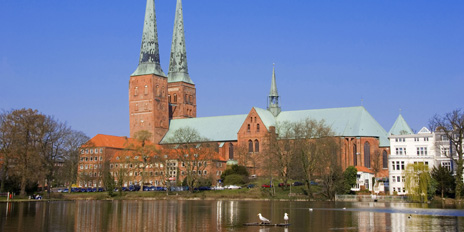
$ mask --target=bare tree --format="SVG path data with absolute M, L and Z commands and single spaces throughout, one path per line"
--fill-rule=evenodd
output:
M 77 179 L 77 173 L 80 151 L 79 153 L 79 148 L 90 139 L 83 132 L 71 130 L 70 133 L 65 134 L 65 141 L 64 145 L 65 147 L 63 153 L 63 166 L 62 171 L 60 177 L 67 185 L 69 189 L 71 194 L 71 189 L 72 185 Z
M 159 151 L 154 144 L 150 142 L 152 135 L 149 131 L 143 130 L 135 133 L 134 138 L 136 139 L 137 143 L 128 144 L 127 149 L 132 151 L 132 156 L 138 157 L 134 160 L 136 163 L 136 168 L 141 178 L 140 185 L 140 191 L 143 191 L 144 186 L 148 175 L 147 168 L 149 168 L 151 163 L 154 158 L 154 156 L 159 154 Z
M 458 109 L 451 112 L 447 113 L 442 116 L 436 115 L 430 120 L 431 129 L 434 130 L 435 129 L 436 134 L 442 134 L 447 142 L 448 140 L 450 144 L 450 151 L 449 155 L 454 161 L 456 165 L 456 188 L 455 192 L 457 200 L 461 199 L 461 193 L 463 186 L 463 165 L 464 167 L 463 153 L 464 121 L 464 111 Z
M 218 149 L 218 144 L 209 142 L 206 138 L 201 137 L 198 132 L 194 129 L 188 127 L 176 130 L 173 135 L 167 142 L 171 145 L 167 147 L 170 149 L 164 152 L 169 155 L 169 160 L 176 160 L 178 163 L 178 170 L 181 170 L 181 173 L 171 173 L 167 170 L 167 174 L 171 178 L 180 174 L 185 177 L 185 181 L 188 187 L 190 192 L 192 192 L 201 178 L 209 174 L 207 172 L 208 162 L 212 160 Z M 167 166 L 168 169 L 170 166 Z

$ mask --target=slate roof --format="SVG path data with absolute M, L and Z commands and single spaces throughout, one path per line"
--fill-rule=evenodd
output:
M 414 134 L 414 133 L 405 120 L 402 116 L 401 114 L 400 114 L 392 127 L 389 132 L 390 135 L 399 135 L 410 134 Z
M 286 121 L 291 122 L 297 122 L 302 121 L 308 118 L 316 121 L 324 120 L 326 125 L 331 127 L 337 136 L 362 137 L 379 137 L 381 147 L 389 146 L 388 134 L 372 116 L 367 111 L 363 106 L 356 107 L 335 108 L 308 110 L 294 111 L 283 111 L 275 118 L 270 111 L 260 108 L 254 107 L 267 129 L 272 126 Z M 233 115 L 228 116 L 197 118 L 171 120 L 171 124 L 168 132 L 161 143 L 165 143 L 174 133 L 174 131 L 183 127 L 190 127 L 197 130 L 202 137 L 205 137 L 212 141 L 232 141 L 237 140 L 237 134 L 248 115 Z

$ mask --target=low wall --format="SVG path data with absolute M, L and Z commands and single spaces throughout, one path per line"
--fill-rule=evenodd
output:
M 400 196 L 380 195 L 336 195 L 335 200 L 335 201 L 354 202 L 376 202 L 374 201 L 381 202 L 408 202 L 408 200 L 407 196 Z

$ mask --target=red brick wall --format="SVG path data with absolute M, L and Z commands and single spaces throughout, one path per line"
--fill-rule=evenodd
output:
M 141 130 L 147 130 L 153 134 L 153 142 L 158 144 L 166 133 L 169 127 L 169 109 L 167 95 L 168 91 L 167 78 L 165 77 L 154 75 L 143 75 L 141 76 L 131 76 L 129 83 L 129 102 L 130 124 L 130 134 L 133 138 L 134 133 Z
M 168 93 L 170 97 L 170 103 L 169 116 L 171 119 L 192 118 L 196 117 L 196 90 L 195 85 L 190 84 L 182 82 L 177 82 L 173 83 L 168 83 Z

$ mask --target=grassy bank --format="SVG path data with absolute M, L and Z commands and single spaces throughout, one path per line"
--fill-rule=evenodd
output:
M 187 191 L 175 192 L 148 191 L 126 192 L 118 193 L 120 192 L 115 192 L 111 198 L 107 192 L 85 193 L 51 193 L 49 197 L 48 194 L 40 194 L 43 198 L 43 200 L 125 200 L 148 199 L 195 199 L 235 199 L 266 200 L 273 199 L 277 200 L 281 199 L 290 200 L 306 200 L 309 198 L 304 194 L 304 190 L 303 186 L 292 187 L 290 188 L 282 188 L 278 187 L 272 188 L 263 188 L 257 187 L 249 189 L 245 188 L 233 190 L 221 190 L 199 191 L 191 193 Z M 28 197 L 24 198 L 16 197 L 10 201 L 29 201 Z M 1 199 L 0 201 L 5 202 L 7 199 Z

